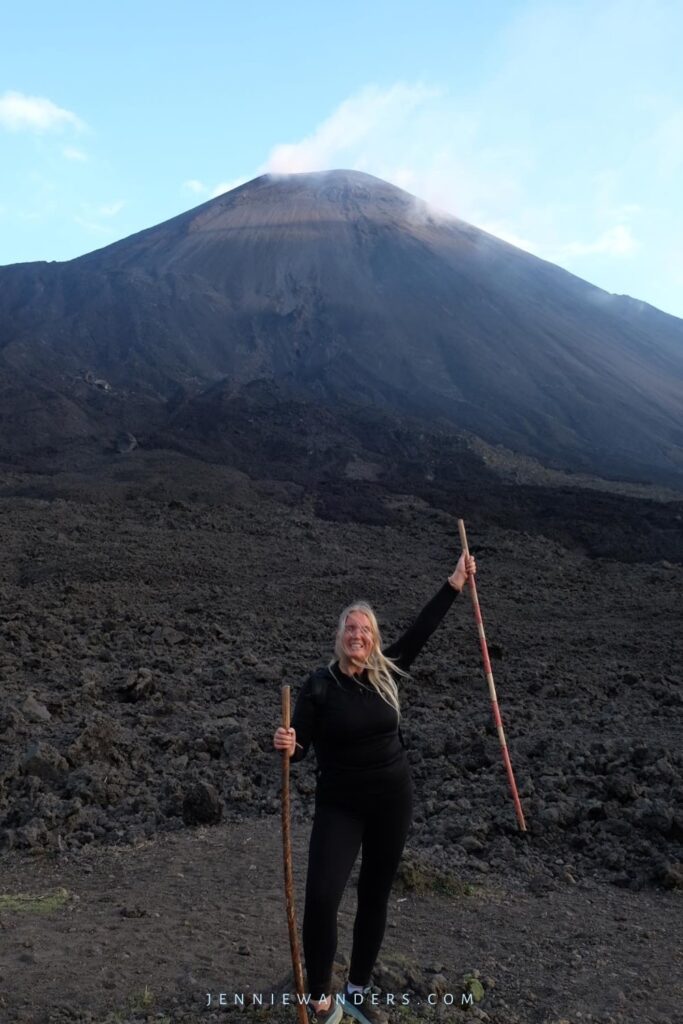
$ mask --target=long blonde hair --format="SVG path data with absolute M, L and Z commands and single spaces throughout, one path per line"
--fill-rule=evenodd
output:
M 372 649 L 365 665 L 369 681 L 379 694 L 396 712 L 400 720 L 400 709 L 398 689 L 393 675 L 408 676 L 394 661 L 383 654 L 381 648 L 381 636 L 376 616 L 371 606 L 365 601 L 356 601 L 342 610 L 339 619 L 335 639 L 335 654 L 340 661 L 348 659 L 343 648 L 342 640 L 347 620 L 351 613 L 356 612 L 364 614 L 370 622 L 372 633 Z

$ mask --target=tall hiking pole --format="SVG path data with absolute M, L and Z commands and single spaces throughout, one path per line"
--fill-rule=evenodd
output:
M 289 754 L 287 750 L 282 750 L 282 790 L 281 794 L 283 854 L 286 908 L 293 972 L 297 996 L 297 1011 L 299 1024 L 309 1024 L 304 1001 L 304 983 L 296 923 L 292 869 L 290 822 Z M 282 724 L 285 729 L 290 729 L 290 685 L 282 685 Z
M 486 678 L 489 690 L 493 716 L 497 731 L 504 763 L 513 800 L 519 829 L 527 832 L 525 820 L 518 793 L 504 733 L 490 661 L 474 575 L 469 575 L 468 581 L 479 637 Z M 465 556 L 469 556 L 469 551 L 464 521 L 458 518 L 458 525 L 462 549 Z

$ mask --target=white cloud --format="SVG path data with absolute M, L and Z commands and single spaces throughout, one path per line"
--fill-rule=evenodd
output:
M 240 177 L 227 181 L 221 182 L 214 186 L 209 186 L 196 179 L 191 179 L 183 183 L 183 187 L 194 194 L 199 195 L 206 195 L 210 198 L 215 198 L 238 187 L 250 179 L 246 177 Z
M 78 162 L 86 162 L 88 159 L 88 155 L 84 151 L 74 147 L 65 146 L 62 150 L 62 155 L 66 160 Z
M 605 254 L 619 257 L 632 255 L 638 249 L 638 244 L 628 225 L 618 224 L 602 232 L 600 236 L 592 242 L 585 243 L 579 242 L 567 243 L 559 247 L 556 253 L 556 258 L 560 260 L 573 257 L 597 254 Z
M 100 206 L 96 211 L 99 216 L 108 218 L 116 216 L 124 207 L 126 203 L 122 200 L 121 200 Z
M 211 190 L 210 197 L 215 198 L 222 194 L 230 191 L 245 183 L 249 179 L 245 177 L 241 177 L 220 183 Z
M 184 182 L 183 187 L 187 190 L 195 194 L 204 194 L 209 191 L 208 186 L 196 179 L 192 179 Z
M 114 229 L 109 225 L 103 225 L 97 222 L 78 216 L 74 218 L 75 223 L 89 232 L 96 235 L 108 237 L 113 237 L 116 233 Z
M 504 222 L 481 222 L 477 226 L 482 230 L 518 248 L 537 256 L 544 258 L 542 251 L 542 247 L 539 243 L 519 234 L 512 228 Z
M 311 135 L 298 142 L 277 145 L 271 151 L 262 170 L 271 173 L 292 173 L 325 170 L 350 164 L 342 162 L 344 157 L 349 157 L 354 167 L 363 156 L 362 146 L 374 137 L 385 136 L 405 124 L 409 114 L 427 100 L 436 96 L 438 92 L 420 84 L 410 85 L 399 83 L 384 91 L 375 86 L 369 86 L 341 103 L 332 114 L 321 123 Z
M 566 243 L 559 243 L 545 240 L 541 237 L 535 239 L 519 234 L 505 222 L 480 222 L 477 226 L 492 235 L 514 246 L 540 258 L 559 264 L 571 263 L 573 259 L 595 255 L 603 255 L 621 257 L 631 256 L 638 250 L 639 244 L 628 225 L 618 224 L 605 230 L 592 241 L 586 242 L 574 241 Z
M 125 205 L 123 199 L 115 202 L 107 203 L 96 206 L 85 203 L 81 205 L 81 214 L 74 217 L 75 223 L 90 233 L 96 235 L 111 238 L 119 234 L 119 229 L 109 222 L 121 212 Z
M 0 98 L 0 125 L 11 131 L 29 130 L 39 132 L 62 129 L 68 127 L 81 131 L 85 126 L 84 122 L 74 113 L 58 106 L 47 98 L 29 96 L 13 91 L 7 91 Z

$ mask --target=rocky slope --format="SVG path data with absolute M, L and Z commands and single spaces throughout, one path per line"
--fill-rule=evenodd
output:
M 98 483 L 43 483 L 43 496 L 2 497 L 2 681 L 0 832 L 6 848 L 70 849 L 85 844 L 126 842 L 228 815 L 274 815 L 279 804 L 270 740 L 282 680 L 297 684 L 310 668 L 326 660 L 339 606 L 363 593 L 381 608 L 386 638 L 396 635 L 434 592 L 457 555 L 455 517 L 406 495 L 387 495 L 369 522 L 340 521 L 299 487 L 249 482 L 247 476 L 178 460 L 187 482 L 170 493 L 154 462 L 139 466 L 144 485 L 130 477 Z M 560 871 L 636 887 L 679 885 L 682 830 L 677 712 L 680 708 L 680 566 L 599 559 L 543 535 L 535 522 L 514 528 L 471 520 L 471 543 L 481 562 L 481 594 L 509 739 L 531 825 L 531 842 L 517 834 L 481 676 L 479 651 L 466 600 L 453 612 L 404 687 L 406 727 L 420 800 L 413 841 L 438 867 L 456 866 L 469 874 L 515 866 L 522 875 L 551 879 Z M 301 765 L 294 774 L 304 808 L 310 813 L 314 779 L 310 765 Z

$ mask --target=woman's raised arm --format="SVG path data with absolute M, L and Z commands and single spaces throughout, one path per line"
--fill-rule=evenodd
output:
M 476 574 L 476 562 L 473 556 L 467 557 L 463 554 L 447 581 L 421 611 L 413 623 L 400 638 L 383 651 L 384 655 L 396 662 L 400 668 L 407 670 L 418 655 L 424 645 L 443 619 L 456 597 L 461 591 L 470 575 Z

